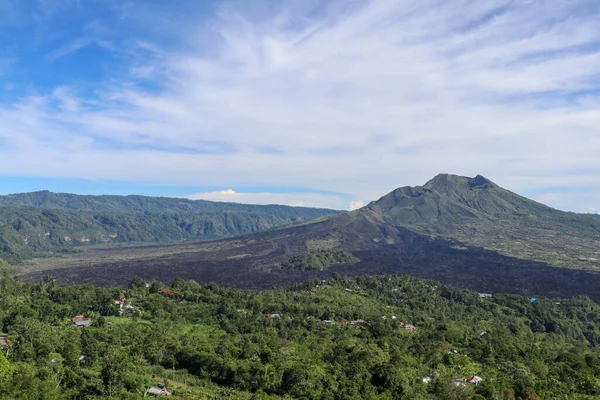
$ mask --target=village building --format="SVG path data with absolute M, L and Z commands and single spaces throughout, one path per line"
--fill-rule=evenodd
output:
M 123 312 L 124 301 L 122 300 L 114 300 L 114 304 L 119 308 L 119 313 L 122 314 Z
M 75 316 L 70 318 L 70 320 L 75 326 L 80 327 L 90 326 L 91 322 L 91 320 L 89 317 L 85 317 L 81 315 L 77 316 Z
M 268 314 L 265 316 L 269 319 L 277 318 L 281 318 L 281 315 L 277 313 L 273 314 Z
M 8 335 L 6 334 L 0 334 L 0 349 L 8 349 L 10 346 L 8 342 Z
M 480 293 L 478 294 L 480 298 L 489 298 L 493 297 L 493 295 L 488 293 Z
M 473 376 L 466 381 L 469 383 L 471 383 L 477 386 L 479 385 L 479 384 L 483 379 L 481 377 L 477 376 Z
M 173 394 L 167 390 L 166 386 L 162 388 L 150 387 L 147 391 L 147 393 L 156 397 L 165 396 L 170 396 Z
M 361 319 L 357 320 L 353 320 L 350 322 L 352 326 L 353 325 L 360 325 L 365 323 L 365 321 Z
M 412 332 L 416 332 L 418 330 L 415 326 L 411 324 L 406 322 L 402 322 L 401 324 L 400 322 L 400 327 L 401 327 Z
M 180 291 L 168 289 L 167 288 L 163 288 L 158 290 L 158 293 L 162 295 L 180 295 L 181 293 Z

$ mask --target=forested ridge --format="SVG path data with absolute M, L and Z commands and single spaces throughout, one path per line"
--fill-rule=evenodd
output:
M 338 275 L 326 281 L 311 281 L 292 287 L 259 292 L 236 290 L 178 279 L 168 288 L 159 282 L 134 281 L 126 291 L 88 286 L 60 286 L 48 277 L 36 283 L 19 283 L 5 273 L 0 284 L 0 321 L 10 347 L 0 354 L 0 399 L 140 399 L 149 388 L 165 383 L 175 399 L 266 399 L 271 398 L 326 399 L 597 399 L 600 394 L 600 306 L 585 297 L 533 300 L 521 296 L 497 294 L 482 298 L 475 292 L 445 286 L 435 282 L 400 276 L 346 278 Z M 77 315 L 90 318 L 91 326 L 75 328 L 68 318 Z M 123 315 L 114 301 L 123 297 Z M 466 380 L 475 377 L 481 378 L 478 386 Z
M 46 256 L 56 253 L 73 251 L 82 246 L 99 243 L 158 242 L 185 240 L 210 240 L 233 236 L 305 221 L 340 212 L 333 210 L 273 205 L 262 206 L 170 198 L 157 198 L 141 196 L 85 196 L 44 192 L 0 196 L 0 257 L 14 263 L 35 256 Z
M 204 213 L 227 212 L 243 212 L 268 215 L 273 214 L 285 217 L 295 217 L 299 215 L 305 218 L 315 218 L 324 214 L 322 212 L 337 213 L 341 211 L 306 207 L 295 207 L 279 205 L 258 205 L 211 201 L 169 197 L 158 197 L 135 195 L 122 196 L 118 195 L 80 195 L 68 193 L 57 193 L 46 191 L 12 194 L 0 196 L 0 205 L 15 207 L 22 207 L 70 211 L 106 212 L 115 213 Z

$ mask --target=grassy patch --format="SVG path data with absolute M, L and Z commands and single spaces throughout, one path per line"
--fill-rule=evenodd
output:
M 337 238 L 330 237 L 330 238 L 319 240 L 307 240 L 306 245 L 308 250 L 327 250 L 337 248 L 340 244 Z
M 281 263 L 283 269 L 292 269 L 306 271 L 319 271 L 335 264 L 352 264 L 361 261 L 350 253 L 341 249 L 320 249 L 318 250 L 310 250 L 290 258 Z

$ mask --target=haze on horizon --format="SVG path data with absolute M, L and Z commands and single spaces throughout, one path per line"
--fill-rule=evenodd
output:
M 262 1 L 168 2 L 158 1 L 0 0 L 0 193 L 46 189 L 73 193 L 167 195 L 251 203 L 271 203 L 353 209 L 402 185 L 421 185 L 440 172 L 472 176 L 481 174 L 504 187 L 554 207 L 581 212 L 599 212 L 600 203 L 600 4 L 596 0 L 528 2 L 496 0 L 446 2 L 439 0 L 409 1 Z

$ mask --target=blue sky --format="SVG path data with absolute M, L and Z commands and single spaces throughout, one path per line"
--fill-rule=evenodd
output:
M 352 208 L 377 198 L 398 186 L 423 184 L 436 173 L 445 172 L 471 176 L 481 174 L 514 191 L 562 209 L 587 212 L 600 210 L 600 3 L 595 0 L 519 2 L 505 0 L 341 1 L 251 1 L 0 0 L 0 193 L 47 189 L 67 192 L 163 195 L 233 201 Z

